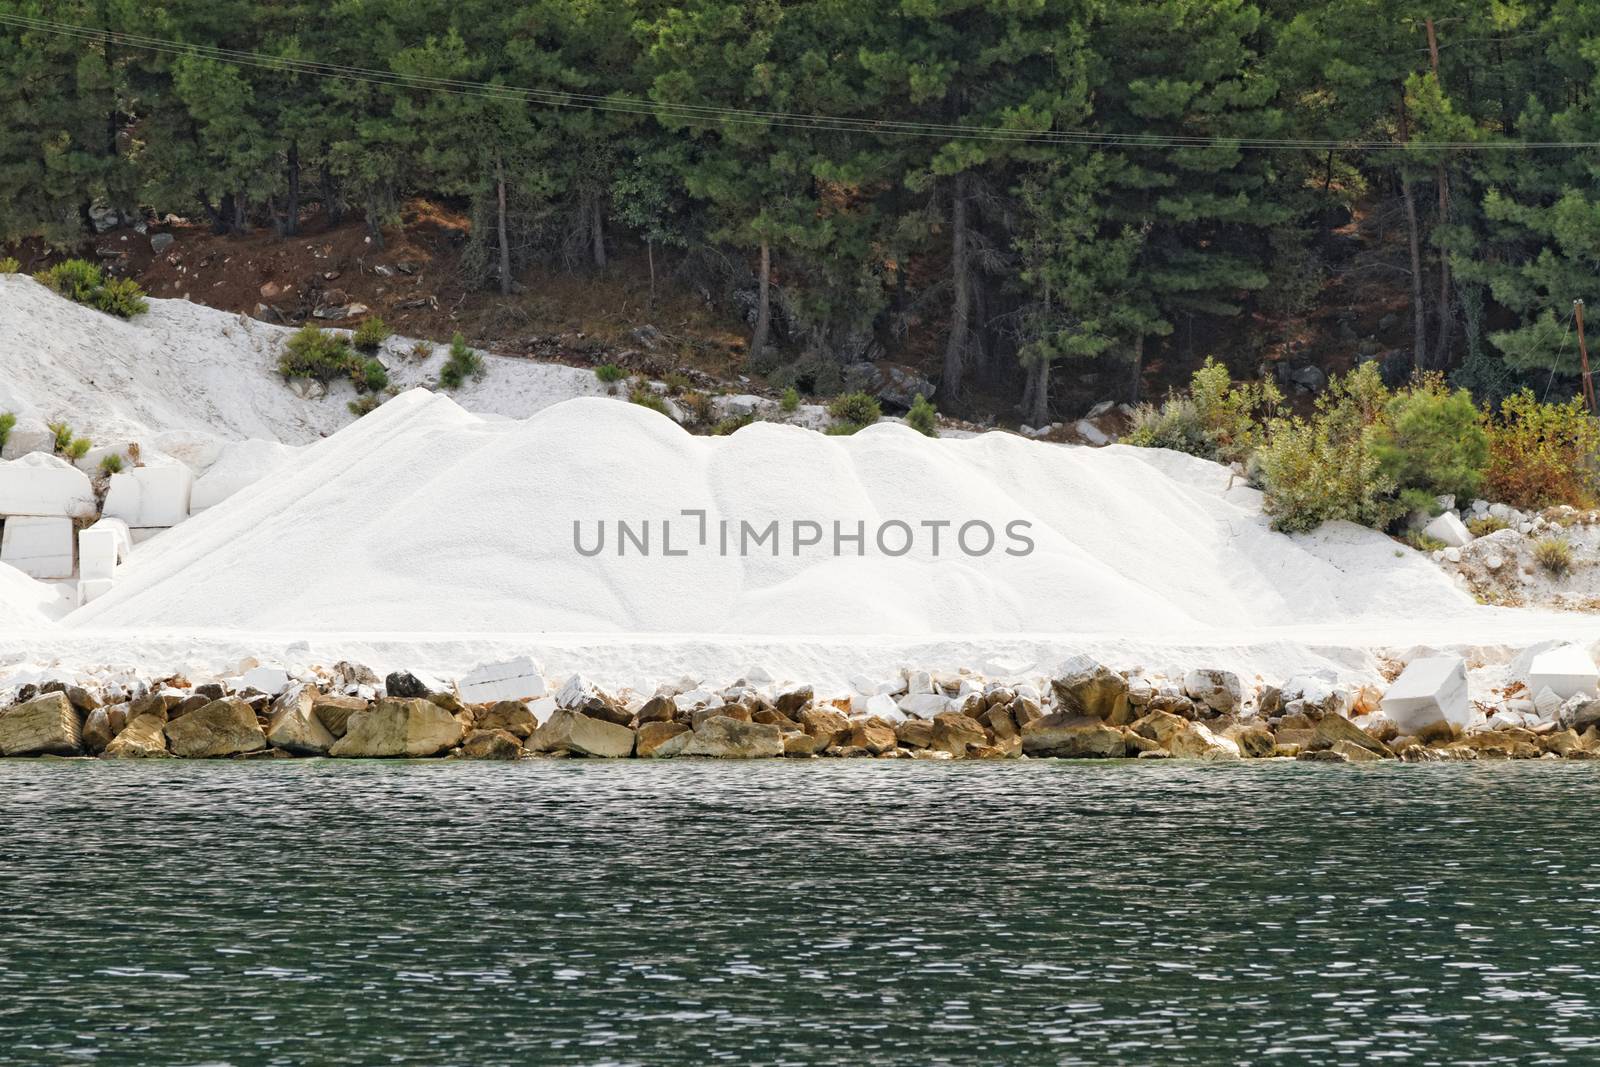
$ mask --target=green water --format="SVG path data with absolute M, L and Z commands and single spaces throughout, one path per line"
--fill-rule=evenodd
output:
M 712 763 L 131 763 L 0 760 L 0 1063 L 191 1064 L 1359 1064 L 1583 1064 L 1600 1062 L 1600 850 L 1594 840 L 1600 776 L 1594 764 L 1507 763 L 1412 766 L 812 762 Z

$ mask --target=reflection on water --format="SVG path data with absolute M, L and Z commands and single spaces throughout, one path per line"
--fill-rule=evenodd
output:
M 0 1061 L 24 1063 L 900 1064 L 1589 1063 L 1600 1061 L 1600 871 L 1592 821 L 1600 806 L 1600 775 L 1592 764 L 1382 766 L 868 762 L 771 763 L 130 763 L 0 761 Z

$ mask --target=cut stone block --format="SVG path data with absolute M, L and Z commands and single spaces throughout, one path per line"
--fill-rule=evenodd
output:
M 172 527 L 180 523 L 189 516 L 193 479 L 190 469 L 179 462 L 163 457 L 161 461 L 113 475 L 104 508 L 105 515 L 121 519 L 131 528 L 140 529 Z
M 72 519 L 64 517 L 13 516 L 4 520 L 4 532 L 0 539 L 0 561 L 10 565 L 35 579 L 67 579 L 73 576 L 75 565 Z
M 78 602 L 80 606 L 87 604 L 111 591 L 114 585 L 112 579 L 89 579 L 78 581 Z
M 42 419 L 21 417 L 7 436 L 5 444 L 0 450 L 0 460 L 15 460 L 32 453 L 52 454 L 54 450 L 55 435 Z
M 95 496 L 88 476 L 60 457 L 41 453 L 33 453 L 16 460 L 0 463 L 0 515 L 92 517 L 96 512 Z
M 241 689 L 252 688 L 264 693 L 275 696 L 281 693 L 288 687 L 290 679 L 288 673 L 280 667 L 258 666 L 244 673 L 240 681 Z
M 103 521 L 78 532 L 79 576 L 82 580 L 114 579 L 116 566 L 125 558 L 130 542 L 126 527 L 118 520 L 112 520 L 115 526 Z
M 1433 519 L 1423 528 L 1423 533 L 1442 542 L 1448 547 L 1462 548 L 1474 539 L 1472 535 L 1454 512 L 1446 511 Z
M 468 703 L 484 703 L 505 700 L 520 700 L 535 699 L 547 695 L 548 690 L 540 668 L 530 657 L 522 656 L 508 661 L 479 665 L 458 682 L 458 691 L 461 699 Z
M 1455 732 L 1464 729 L 1472 719 L 1464 660 L 1458 656 L 1420 657 L 1410 662 L 1382 698 L 1382 711 L 1404 733 L 1420 736 L 1443 727 Z
M 1600 673 L 1588 651 L 1577 645 L 1565 645 L 1541 653 L 1533 658 L 1526 680 L 1527 689 L 1536 695 L 1548 687 L 1562 701 L 1580 693 L 1600 693 Z

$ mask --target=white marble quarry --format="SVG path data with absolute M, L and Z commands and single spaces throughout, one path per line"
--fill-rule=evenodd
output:
M 7 436 L 4 446 L 0 450 L 0 460 L 15 460 L 32 453 L 52 454 L 55 446 L 55 433 L 49 429 L 44 420 L 30 417 L 20 417 Z
M 530 657 L 524 656 L 507 661 L 480 665 L 458 681 L 458 691 L 461 699 L 468 703 L 484 703 L 505 700 L 522 700 L 539 698 L 547 695 L 548 690 L 540 668 Z
M 1423 529 L 1423 533 L 1442 542 L 1448 547 L 1460 548 L 1470 543 L 1474 538 L 1454 512 L 1445 511 L 1429 522 Z
M 258 482 L 280 468 L 295 455 L 297 449 L 274 441 L 249 440 L 238 442 L 231 442 L 224 446 L 218 459 L 194 482 L 190 499 L 190 514 L 197 514 L 219 503 L 243 489 Z
M 1415 735 L 1446 725 L 1454 730 L 1464 729 L 1471 720 L 1472 712 L 1468 692 L 1465 662 L 1461 657 L 1452 655 L 1414 659 L 1383 695 L 1381 704 L 1384 714 L 1404 732 Z
M 125 560 L 131 548 L 131 538 L 126 524 L 117 519 L 103 519 L 78 532 L 79 577 L 83 580 L 108 580 L 114 578 L 116 566 Z
M 1536 694 L 1548 687 L 1559 699 L 1564 700 L 1580 693 L 1600 693 L 1600 673 L 1588 651 L 1581 646 L 1568 644 L 1542 652 L 1532 658 L 1525 683 L 1529 691 Z
M 0 515 L 88 517 L 96 512 L 95 496 L 88 476 L 60 457 L 36 451 L 10 462 L 0 462 Z
M 141 529 L 173 527 L 189 517 L 193 478 L 188 466 L 163 456 L 158 461 L 113 475 L 103 510 L 103 514 L 124 520 L 130 528 Z
M 10 565 L 35 579 L 67 579 L 72 577 L 75 569 L 75 542 L 71 519 L 66 517 L 15 516 L 4 519 L 4 533 L 0 537 L 0 561 Z
M 115 583 L 110 579 L 82 579 L 77 583 L 78 606 L 87 604 L 111 591 Z

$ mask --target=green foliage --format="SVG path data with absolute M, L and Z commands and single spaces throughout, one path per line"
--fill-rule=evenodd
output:
M 1272 382 L 1234 384 L 1226 367 L 1209 357 L 1193 375 L 1188 394 L 1169 397 L 1158 409 L 1146 404 L 1136 410 L 1133 425 L 1123 442 L 1136 446 L 1166 448 L 1222 462 L 1244 462 L 1263 442 L 1264 426 L 1260 419 L 1270 416 L 1281 402 L 1282 396 Z
M 124 460 L 121 454 L 112 452 L 102 457 L 98 466 L 100 472 L 107 476 L 121 472 L 124 466 Z
M 36 275 L 36 279 L 66 298 L 120 318 L 131 318 L 146 311 L 148 306 L 141 288 L 131 279 L 106 279 L 100 267 L 83 260 L 69 258 Z
M 669 410 L 665 398 L 646 385 L 637 385 L 630 392 L 629 399 L 631 403 L 650 409 L 664 415 L 669 415 Z
M 711 434 L 715 436 L 727 436 L 748 425 L 755 421 L 752 415 L 730 415 L 717 422 L 711 429 Z
M 908 426 L 929 437 L 938 437 L 937 412 L 934 406 L 925 396 L 917 395 L 906 417 L 906 422 Z
M 691 389 L 693 384 L 689 377 L 681 372 L 673 371 L 665 375 L 662 380 L 671 395 L 680 395 Z
M 1539 402 L 1526 388 L 1503 401 L 1499 415 L 1489 423 L 1489 460 L 1485 484 L 1488 497 L 1527 510 L 1562 504 L 1583 508 L 1593 507 L 1600 496 L 1600 424 L 1586 412 L 1579 397 L 1560 404 Z
M 792 384 L 784 389 L 780 401 L 780 410 L 786 413 L 794 413 L 800 405 L 800 396 L 798 391 Z
M 702 424 L 709 422 L 714 414 L 714 406 L 711 398 L 702 392 L 694 391 L 690 391 L 679 394 L 678 403 L 691 422 Z
M 63 451 L 66 456 L 74 461 L 82 459 L 93 445 L 89 438 L 73 438 Z
M 47 427 L 53 435 L 53 450 L 58 453 L 65 452 L 71 445 L 73 438 L 73 431 L 69 424 L 64 421 L 54 421 L 47 423 Z
M 361 323 L 353 333 L 352 343 L 356 349 L 366 352 L 376 352 L 391 335 L 391 331 L 380 317 L 374 316 Z
M 126 319 L 132 318 L 147 311 L 148 305 L 143 291 L 138 284 L 131 279 L 109 279 L 94 293 L 90 305 L 107 314 Z
M 1471 519 L 1465 524 L 1474 537 L 1482 537 L 1507 528 L 1508 524 L 1505 520 L 1493 515 L 1484 514 Z
M 359 362 L 359 366 L 352 371 L 352 376 L 359 392 L 377 393 L 389 387 L 388 371 L 378 359 L 370 358 Z
M 433 353 L 433 345 L 427 341 L 419 340 L 413 344 L 410 354 L 412 358 L 420 362 L 425 360 L 431 357 Z
M 1442 540 L 1427 534 L 1419 530 L 1411 530 L 1406 533 L 1404 537 L 1405 542 L 1418 551 L 1429 554 L 1442 550 L 1447 547 L 1446 543 Z
M 17 418 L 15 414 L 10 412 L 4 412 L 0 414 L 0 449 L 4 446 L 16 424 Z
M 1549 537 L 1540 540 L 1533 545 L 1533 557 L 1538 566 L 1553 577 L 1563 577 L 1571 571 L 1573 564 L 1573 557 L 1570 545 L 1567 541 L 1559 538 Z
M 1488 436 L 1482 424 L 1482 418 L 1466 389 L 1450 391 L 1438 375 L 1428 375 L 1393 396 L 1387 403 L 1384 422 L 1374 439 L 1381 472 L 1405 494 L 1413 493 L 1406 503 L 1415 502 L 1418 494 L 1429 499 L 1448 493 L 1463 501 L 1475 495 L 1482 485 L 1489 458 Z
M 838 396 L 828 405 L 828 412 L 835 424 L 829 428 L 828 433 L 851 434 L 864 427 L 877 422 L 881 417 L 881 408 L 877 399 L 865 393 L 855 392 Z
M 381 397 L 375 393 L 364 393 L 347 403 L 347 411 L 359 418 L 377 409 L 383 402 Z
M 619 366 L 613 363 L 606 363 L 595 367 L 595 377 L 603 383 L 610 384 L 620 381 L 627 377 L 627 372 Z
M 16 257 L 0 256 L 0 274 L 11 274 L 20 273 L 21 267 L 20 261 Z
M 305 325 L 286 341 L 278 362 L 278 371 L 286 379 L 314 379 L 325 384 L 339 377 L 349 375 L 360 363 L 344 337 L 324 330 L 314 325 Z
M 453 336 L 449 356 L 440 373 L 440 383 L 447 389 L 457 389 L 470 378 L 481 378 L 486 372 L 485 364 L 482 356 L 466 345 L 462 334 L 458 332 Z

